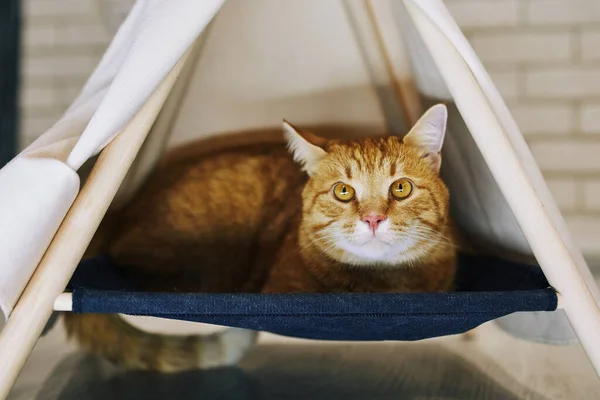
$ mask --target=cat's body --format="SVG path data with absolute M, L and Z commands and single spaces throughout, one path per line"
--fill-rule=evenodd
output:
M 293 225 L 297 227 L 301 217 L 301 206 L 300 195 L 307 178 L 293 162 L 284 145 L 271 144 L 246 146 L 213 153 L 199 158 L 194 157 L 188 160 L 179 160 L 160 166 L 149 183 L 127 207 L 116 215 L 121 226 L 117 236 L 112 238 L 107 250 L 130 274 L 131 278 L 148 290 L 187 292 L 261 292 L 265 286 L 271 268 L 282 256 L 279 251 Z M 288 255 L 293 261 L 297 253 Z
M 451 276 L 440 282 L 435 277 L 441 275 L 427 258 L 428 269 L 406 264 L 406 268 L 375 267 L 359 269 L 355 266 L 332 259 L 299 239 L 302 217 L 302 191 L 308 178 L 292 160 L 284 144 L 246 146 L 187 160 L 175 160 L 156 171 L 149 183 L 127 207 L 111 217 L 118 220 L 120 227 L 105 250 L 125 269 L 130 278 L 147 290 L 186 292 L 394 292 L 447 290 Z M 375 145 L 385 139 L 367 139 L 362 142 L 362 146 Z M 441 245 L 439 252 L 448 254 L 447 248 Z
M 326 141 L 307 133 L 301 133 L 286 123 L 288 145 L 304 171 L 298 167 L 282 143 L 245 146 L 163 163 L 132 202 L 107 220 L 110 229 L 104 248 L 136 283 L 146 290 L 184 292 L 252 292 L 275 293 L 326 292 L 425 292 L 450 290 L 454 278 L 456 254 L 448 204 L 448 191 L 438 176 L 439 155 L 445 124 L 445 107 L 441 116 L 435 113 L 414 128 L 404 141 L 396 137 L 373 138 L 350 141 Z M 162 370 L 177 370 L 235 362 L 255 337 L 242 331 L 201 339 L 161 338 L 132 329 L 114 316 L 94 315 L 69 315 L 66 320 L 68 331 L 90 350 L 130 366 Z M 202 349 L 211 341 L 221 350 L 220 356 L 208 357 Z M 432 129 L 432 118 L 444 118 Z

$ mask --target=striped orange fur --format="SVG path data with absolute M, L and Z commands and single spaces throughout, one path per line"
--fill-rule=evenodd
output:
M 429 110 L 403 139 L 395 136 L 373 137 L 351 140 L 326 140 L 283 123 L 288 147 L 278 143 L 249 145 L 224 149 L 201 155 L 191 153 L 184 157 L 170 157 L 158 167 L 142 190 L 126 207 L 106 219 L 102 245 L 99 234 L 94 247 L 108 252 L 124 269 L 127 275 L 148 290 L 183 292 L 256 292 L 271 293 L 328 292 L 411 292 L 446 291 L 452 288 L 456 261 L 455 238 L 449 213 L 449 192 L 439 176 L 440 154 L 446 123 L 446 108 L 438 105 Z M 134 329 L 113 315 L 65 315 L 67 331 L 90 351 L 131 367 L 167 371 L 173 371 L 235 363 L 255 340 L 254 332 L 232 331 L 221 338 L 158 336 Z M 336 184 L 344 185 L 339 193 L 333 190 Z

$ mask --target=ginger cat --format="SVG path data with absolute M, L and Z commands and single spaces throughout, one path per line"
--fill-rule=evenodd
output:
M 438 175 L 447 116 L 446 106 L 436 105 L 427 111 L 403 139 L 394 136 L 345 141 L 323 139 L 311 133 L 302 132 L 284 121 L 284 132 L 289 152 L 280 144 L 246 146 L 215 152 L 205 156 L 174 160 L 161 165 L 130 204 L 109 218 L 110 233 L 104 248 L 135 282 L 147 290 L 189 292 L 422 292 L 451 290 L 456 268 L 455 238 L 449 214 L 449 192 Z M 89 351 L 129 367 L 169 372 L 234 364 L 255 341 L 256 333 L 234 328 L 208 336 L 162 336 L 137 330 L 115 315 L 67 314 L 65 320 L 68 333 Z

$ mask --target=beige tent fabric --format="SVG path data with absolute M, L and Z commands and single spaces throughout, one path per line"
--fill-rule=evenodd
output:
M 229 133 L 263 128 L 278 129 L 283 117 L 301 126 L 332 124 L 364 127 L 363 135 L 385 131 L 400 134 L 408 127 L 397 93 L 391 92 L 392 78 L 402 81 L 412 76 L 426 106 L 439 101 L 447 102 L 450 112 L 449 130 L 444 148 L 443 176 L 451 188 L 453 213 L 464 231 L 476 238 L 480 247 L 504 256 L 534 260 L 533 253 L 509 205 L 453 101 L 453 97 L 402 2 L 379 2 L 372 11 L 385 45 L 384 49 L 378 48 L 378 38 L 364 1 L 324 2 L 313 0 L 298 3 L 257 0 L 251 4 L 231 1 L 226 4 L 205 34 L 194 67 L 189 71 L 189 81 L 178 101 L 181 107 L 172 115 L 171 124 L 152 134 L 168 138 L 168 147 L 177 146 L 203 138 L 226 138 Z M 502 328 L 532 340 L 556 343 L 571 343 L 577 340 L 563 312 L 531 313 L 502 319 Z M 392 58 L 395 76 L 391 77 L 385 67 L 384 57 Z M 440 6 L 431 2 L 432 11 Z M 401 42 L 392 40 L 400 34 Z
M 206 0 L 200 3 L 193 0 L 140 0 L 135 5 L 94 72 L 75 101 L 56 124 L 43 134 L 0 171 L 0 266 L 0 311 L 8 317 L 79 191 L 79 178 L 77 172 L 85 162 L 103 149 L 137 113 L 220 8 L 225 0 Z M 180 21 L 180 25 L 173 27 L 172 20 Z
M 232 132 L 279 127 L 283 117 L 302 127 L 332 124 L 361 127 L 363 134 L 387 132 L 399 134 L 408 127 L 407 115 L 413 115 L 420 105 L 409 102 L 410 113 L 403 109 L 401 95 L 390 89 L 395 82 L 406 82 L 412 76 L 425 101 L 458 99 L 450 122 L 448 138 L 444 151 L 444 173 L 452 191 L 454 213 L 465 230 L 497 250 L 528 256 L 535 254 L 541 261 L 552 263 L 539 243 L 533 252 L 530 244 L 536 230 L 523 224 L 528 220 L 512 212 L 524 209 L 497 181 L 503 177 L 498 171 L 498 161 L 486 147 L 480 124 L 489 122 L 491 131 L 516 154 L 510 160 L 518 162 L 528 179 L 522 189 L 531 194 L 527 207 L 538 205 L 539 227 L 546 234 L 561 233 L 553 237 L 561 253 L 556 253 L 588 278 L 589 272 L 579 253 L 572 246 L 559 214 L 514 122 L 485 72 L 439 0 L 415 0 L 366 2 L 362 0 L 325 1 L 229 0 L 220 10 L 208 29 L 196 43 L 193 56 L 158 120 L 151 135 L 119 195 L 124 202 L 143 181 L 164 149 L 211 137 L 227 138 Z M 88 107 L 72 130 L 78 134 L 91 121 L 84 134 L 89 140 L 79 141 L 75 154 L 66 152 L 59 159 L 75 169 L 113 137 L 151 91 L 152 87 L 142 87 L 142 93 L 124 91 L 127 77 L 137 71 L 119 57 L 132 61 L 162 62 L 160 56 L 148 51 L 153 40 L 159 41 L 173 59 L 187 48 L 223 3 L 213 0 L 201 6 L 191 0 L 140 0 L 115 40 L 140 44 L 140 48 L 121 46 L 109 51 L 97 71 L 108 72 L 106 80 L 96 80 L 97 87 L 88 84 L 70 110 Z M 450 84 L 446 67 L 439 68 L 441 54 L 431 54 L 432 37 L 445 37 L 460 56 L 464 56 L 461 72 L 470 71 L 496 118 L 485 121 L 469 112 L 468 96 Z M 177 10 L 183 17 L 177 24 L 195 23 L 168 47 L 162 38 L 182 28 L 170 26 L 162 12 Z M 109 110 L 119 109 L 122 103 L 129 106 L 107 125 L 102 123 Z M 77 192 L 70 189 L 68 198 L 55 202 L 66 204 Z M 56 219 L 45 236 L 49 241 L 54 227 L 61 219 Z M 156 75 L 168 71 L 168 63 L 155 70 Z M 138 64 L 142 78 L 147 71 Z M 573 338 L 572 332 L 566 332 L 567 341 Z M 37 144 L 51 137 L 45 134 Z M 196 14 L 203 6 L 204 14 Z M 598 289 L 590 287 L 595 296 Z
M 386 72 L 364 1 L 323 2 L 319 0 L 296 2 L 282 2 L 274 0 L 255 0 L 251 3 L 233 0 L 227 2 L 196 44 L 192 60 L 171 95 L 169 102 L 150 135 L 151 144 L 147 143 L 138 158 L 136 168 L 130 173 L 128 184 L 120 192 L 117 204 L 121 204 L 143 180 L 160 154 L 164 153 L 163 145 L 177 147 L 193 141 L 258 129 L 279 130 L 283 117 L 301 126 L 342 125 L 355 132 L 359 126 L 370 134 L 379 134 L 386 131 L 403 132 L 407 127 L 402 108 L 391 88 L 390 76 Z M 407 57 L 399 47 L 396 75 L 399 79 L 410 80 Z

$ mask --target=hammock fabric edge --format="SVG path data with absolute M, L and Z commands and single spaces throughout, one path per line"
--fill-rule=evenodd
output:
M 382 340 L 417 340 L 466 332 L 486 322 L 515 312 L 554 311 L 557 306 L 557 293 L 549 286 L 539 267 L 490 258 L 461 255 L 457 282 L 459 291 L 448 293 L 373 293 L 280 294 L 230 293 L 213 294 L 197 293 L 153 293 L 134 290 L 132 284 L 120 276 L 117 268 L 109 257 L 103 255 L 82 262 L 70 284 L 73 294 L 73 313 L 116 313 L 141 316 L 150 316 L 265 331 L 281 335 L 312 339 L 365 341 Z

